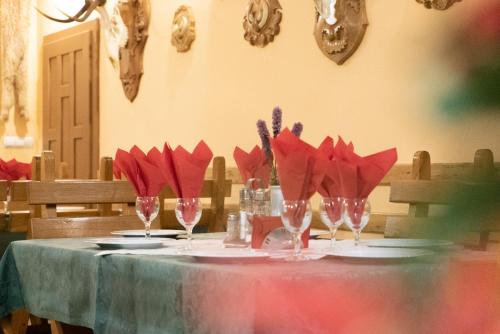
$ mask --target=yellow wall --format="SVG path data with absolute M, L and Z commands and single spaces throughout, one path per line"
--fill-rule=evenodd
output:
M 118 147 L 126 148 L 136 143 L 144 147 L 161 144 L 164 140 L 192 147 L 199 138 L 205 139 L 216 153 L 230 157 L 235 143 L 247 148 L 258 142 L 254 124 L 259 117 L 269 119 L 272 108 L 278 104 L 283 108 L 287 124 L 299 119 L 305 126 L 304 138 L 317 145 L 325 135 L 341 134 L 354 142 L 361 153 L 367 153 L 397 145 L 401 161 L 410 161 L 413 152 L 419 149 L 429 149 L 435 161 L 471 161 L 475 149 L 488 146 L 500 158 L 499 116 L 472 116 L 458 121 L 439 116 L 433 100 L 438 93 L 448 88 L 455 73 L 440 66 L 446 61 L 438 50 L 451 32 L 450 23 L 456 23 L 474 7 L 472 0 L 456 4 L 446 12 L 427 10 L 412 0 L 367 1 L 369 25 L 363 42 L 356 53 L 342 66 L 338 66 L 322 55 L 313 38 L 313 1 L 282 0 L 283 12 L 282 31 L 273 43 L 262 49 L 250 46 L 243 38 L 242 17 L 246 1 L 228 0 L 151 0 L 152 14 L 149 39 L 145 53 L 145 71 L 138 98 L 131 104 L 122 93 L 119 75 L 106 58 L 104 45 L 101 46 L 101 155 L 112 155 Z M 196 19 L 197 38 L 188 54 L 179 54 L 170 44 L 171 19 L 175 10 L 181 3 L 192 6 Z M 43 19 L 41 35 L 66 27 Z M 42 7 L 50 8 L 58 0 L 40 0 Z
M 477 1 L 464 1 L 443 12 L 427 10 L 413 0 L 366 1 L 370 24 L 360 48 L 344 65 L 338 66 L 320 53 L 312 34 L 314 13 L 313 0 L 282 0 L 283 18 L 280 34 L 273 43 L 262 49 L 250 46 L 243 38 L 242 21 L 246 0 L 151 0 L 152 14 L 149 39 L 145 53 L 145 70 L 139 94 L 135 102 L 130 104 L 122 92 L 119 75 L 106 58 L 105 47 L 101 45 L 100 102 L 100 155 L 114 155 L 115 150 L 137 144 L 144 148 L 161 144 L 166 140 L 175 145 L 180 143 L 191 149 L 200 138 L 204 138 L 216 154 L 230 158 L 228 165 L 235 165 L 231 157 L 235 143 L 247 149 L 259 142 L 254 125 L 258 118 L 270 119 L 271 110 L 276 105 L 282 106 L 287 125 L 299 119 L 305 126 L 303 138 L 317 145 L 325 135 L 340 134 L 353 141 L 362 155 L 397 145 L 401 162 L 409 162 L 414 152 L 420 149 L 429 150 L 434 161 L 471 161 L 477 148 L 491 148 L 500 159 L 500 114 L 471 115 L 459 120 L 448 119 L 440 115 L 435 103 L 436 96 L 450 87 L 457 73 L 442 65 L 447 63 L 439 49 L 446 41 L 453 27 L 477 5 Z M 196 20 L 197 38 L 188 54 L 179 54 L 170 44 L 171 20 L 176 9 L 181 3 L 192 6 Z M 43 19 L 40 24 L 40 36 L 67 27 Z M 58 0 L 38 0 L 42 7 L 48 8 Z

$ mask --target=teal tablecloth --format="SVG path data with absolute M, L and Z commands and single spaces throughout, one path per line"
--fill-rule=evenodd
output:
M 7 248 L 11 242 L 21 240 L 25 240 L 26 238 L 26 233 L 20 232 L 0 232 L 0 258 L 4 253 Z
M 495 280 L 487 279 L 474 287 L 474 300 L 460 303 L 443 294 L 443 278 L 455 269 L 448 262 L 380 265 L 355 264 L 334 260 L 311 261 L 307 263 L 221 264 L 197 262 L 188 257 L 174 257 L 115 255 L 95 258 L 96 248 L 78 239 L 55 239 L 12 242 L 0 263 L 0 317 L 22 306 L 40 317 L 93 328 L 96 334 L 217 333 L 350 333 L 379 332 L 432 333 L 455 328 L 476 329 L 491 323 L 492 312 L 487 295 L 478 299 L 480 288 L 491 292 Z M 436 326 L 443 319 L 449 319 L 457 312 L 469 312 L 467 317 L 458 317 L 450 324 L 453 328 Z M 473 268 L 478 277 L 491 277 L 495 267 L 482 266 Z M 470 291 L 475 276 L 467 272 L 467 287 Z M 482 307 L 481 314 L 470 314 L 471 307 Z

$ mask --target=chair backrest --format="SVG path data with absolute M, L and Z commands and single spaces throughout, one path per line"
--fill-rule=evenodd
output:
M 429 206 L 433 204 L 447 205 L 452 203 L 454 196 L 458 193 L 474 189 L 475 186 L 481 183 L 499 181 L 499 168 L 495 166 L 492 151 L 483 149 L 476 151 L 474 163 L 431 164 L 430 154 L 425 151 L 416 152 L 413 160 L 412 179 L 392 182 L 390 192 L 390 201 L 396 203 L 409 203 L 409 211 L 407 216 L 401 217 L 388 217 L 385 233 L 387 237 L 411 236 L 416 233 L 422 226 L 428 222 Z M 500 224 L 479 225 L 477 230 L 481 233 L 480 240 L 480 245 L 483 249 L 488 241 L 490 231 L 500 230 Z
M 412 164 L 398 164 L 393 166 L 388 173 L 378 185 L 382 188 L 386 188 L 390 186 L 392 182 L 409 179 L 412 175 Z M 364 229 L 365 232 L 372 232 L 383 233 L 386 225 L 387 215 L 382 213 L 371 213 L 370 223 Z M 244 186 L 242 178 L 237 167 L 230 167 L 226 169 L 226 178 L 232 181 L 232 185 L 239 186 Z M 319 212 L 315 211 L 313 214 L 313 218 L 312 227 L 321 229 L 325 228 L 320 218 Z M 235 212 L 239 211 L 239 204 L 226 204 L 226 210 Z M 209 177 L 212 175 L 214 169 L 208 168 L 206 176 Z
M 27 184 L 32 181 L 27 180 L 21 180 L 17 181 L 0 181 L 0 201 L 4 201 L 5 210 L 9 212 L 8 215 L 3 214 L 0 225 L 0 231 L 13 232 L 26 232 L 30 215 L 29 207 L 27 203 Z M 38 155 L 33 157 L 31 165 L 32 173 L 32 180 L 40 180 L 41 174 L 41 156 Z
M 199 226 L 206 226 L 209 232 L 217 232 L 224 231 L 224 218 L 225 198 L 231 196 L 232 181 L 226 178 L 225 158 L 220 156 L 213 159 L 213 165 L 210 170 L 211 176 L 206 175 L 202 190 L 200 197 L 206 199 L 210 199 L 210 207 L 203 209 L 202 217 Z M 167 186 L 160 195 L 160 219 L 162 228 L 179 228 L 180 224 L 176 221 L 174 210 L 165 208 L 165 199 L 175 199 L 177 195 Z
M 140 229 L 145 227 L 136 215 L 117 215 L 109 210 L 90 210 L 83 212 L 73 212 L 72 217 L 60 217 L 57 211 L 57 205 L 71 205 L 80 204 L 87 205 L 91 204 L 110 205 L 117 203 L 135 203 L 136 196 L 130 184 L 126 181 L 75 180 L 65 180 L 63 181 L 51 181 L 31 182 L 28 187 L 28 203 L 34 207 L 41 206 L 40 216 L 31 218 L 30 238 L 39 238 L 74 237 L 109 236 L 112 231 L 123 229 Z M 154 223 L 153 227 L 158 227 L 159 223 Z

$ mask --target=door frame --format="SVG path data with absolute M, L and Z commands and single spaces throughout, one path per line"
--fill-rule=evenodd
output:
M 91 57 L 91 69 L 89 86 L 90 98 L 91 100 L 89 105 L 91 109 L 90 114 L 90 118 L 91 162 L 91 171 L 94 173 L 93 178 L 97 178 L 97 172 L 99 168 L 99 123 L 100 119 L 99 112 L 99 68 L 100 56 L 99 52 L 100 46 L 100 29 L 99 18 L 91 21 L 85 22 L 57 32 L 43 36 L 42 53 L 45 46 L 59 40 L 64 39 L 83 32 L 90 31 L 92 40 L 90 53 Z M 44 111 L 51 107 L 49 105 L 48 92 L 46 86 L 46 80 L 48 77 L 47 68 L 44 61 L 45 57 L 42 57 L 42 90 L 43 94 L 42 113 L 42 139 L 44 135 Z

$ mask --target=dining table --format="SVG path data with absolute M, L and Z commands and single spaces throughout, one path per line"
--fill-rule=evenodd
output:
M 497 254 L 459 249 L 438 252 L 433 256 L 411 261 L 363 261 L 327 256 L 317 260 L 298 262 L 287 262 L 280 259 L 265 259 L 254 261 L 212 261 L 187 254 L 155 255 L 114 254 L 98 257 L 101 250 L 86 239 L 18 240 L 10 244 L 0 263 L 0 318 L 21 307 L 39 317 L 90 328 L 97 334 L 136 333 L 146 334 L 167 333 L 500 333 L 500 267 Z M 318 252 L 330 242 L 326 240 L 312 242 L 311 249 L 318 246 Z M 205 240 L 194 240 L 194 249 L 203 249 Z

